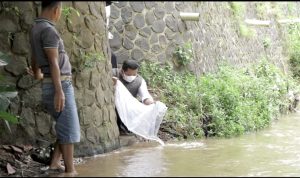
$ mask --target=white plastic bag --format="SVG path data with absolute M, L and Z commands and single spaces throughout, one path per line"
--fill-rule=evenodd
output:
M 157 136 L 160 125 L 165 114 L 167 110 L 167 108 L 165 104 L 157 100 L 154 104 L 149 105 L 145 105 L 134 98 L 124 85 L 123 85 L 121 81 L 117 80 L 115 87 L 115 105 L 121 120 L 128 129 L 130 131 L 147 139 L 158 141 L 160 144 L 164 145 L 164 142 Z

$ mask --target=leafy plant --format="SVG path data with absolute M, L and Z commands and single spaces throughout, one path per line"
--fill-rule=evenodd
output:
M 291 71 L 292 71 L 294 77 L 300 79 L 300 40 L 300 25 L 298 24 L 290 24 L 288 27 L 288 33 L 287 44 L 289 56 L 289 62 L 291 67 Z
M 269 37 L 265 37 L 267 38 L 264 38 L 263 43 L 264 48 L 268 48 L 269 47 L 271 43 L 271 39 Z
M 255 2 L 256 9 L 256 13 L 259 19 L 265 19 L 267 18 L 267 14 L 271 7 L 270 6 L 270 2 L 257 2 L 256 4 Z
M 166 122 L 176 123 L 176 132 L 185 132 L 187 138 L 200 138 L 205 135 L 208 136 L 229 137 L 239 135 L 247 132 L 259 130 L 269 126 L 272 120 L 277 118 L 279 114 L 288 110 L 288 106 L 291 104 L 287 97 L 287 93 L 291 90 L 298 91 L 300 87 L 296 88 L 297 82 L 291 78 L 282 74 L 280 70 L 263 59 L 259 64 L 247 68 L 237 69 L 225 64 L 220 65 L 218 72 L 204 75 L 198 78 L 192 73 L 185 71 L 179 73 L 172 70 L 171 64 L 164 64 L 144 62 L 141 65 L 140 72 L 147 82 L 149 86 L 162 102 L 166 103 L 169 109 L 165 117 Z
M 183 46 L 178 46 L 175 51 L 175 55 L 177 56 L 177 61 L 174 63 L 177 64 L 177 66 L 182 65 L 180 66 L 185 66 L 191 62 L 193 61 L 193 54 L 192 43 L 190 42 L 185 43 Z
M 9 106 L 10 102 L 9 98 L 16 96 L 17 92 L 15 92 L 14 88 L 11 86 L 4 85 L 0 85 L 0 119 L 3 119 L 5 122 L 9 130 L 11 131 L 10 128 L 9 123 L 14 124 L 18 123 L 18 121 L 17 117 L 7 112 L 6 111 Z M 10 56 L 6 54 L 5 54 L 0 51 L 0 66 L 2 66 L 7 65 L 10 59 Z M 0 75 L 0 81 L 4 80 L 4 77 Z
M 87 68 L 91 68 L 95 66 L 96 64 L 97 63 L 105 60 L 104 56 L 103 55 L 103 54 L 95 52 L 93 53 L 85 53 L 81 51 L 83 50 L 80 50 L 80 54 L 81 58 L 79 62 L 79 70 L 82 70 Z
M 245 24 L 241 22 L 239 26 L 240 35 L 244 37 L 253 37 L 255 33 L 255 30 L 251 28 L 250 28 Z
M 3 8 L 5 12 L 13 12 L 18 16 L 22 15 L 20 13 L 20 12 L 19 8 L 17 6 L 9 7 L 4 7 L 4 4 L 1 5 L 5 8 Z
M 230 4 L 230 6 L 234 14 L 237 18 L 241 18 L 245 12 L 245 3 L 243 2 L 229 2 Z
M 70 21 L 70 16 L 72 12 L 72 11 L 76 13 L 79 18 L 80 16 L 80 15 L 79 11 L 75 9 L 72 7 L 63 7 L 62 9 L 62 13 L 65 17 L 68 23 L 69 22 L 71 25 L 72 23 L 71 19 Z

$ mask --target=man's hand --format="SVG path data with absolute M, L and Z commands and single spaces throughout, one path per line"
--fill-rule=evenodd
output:
M 29 67 L 27 67 L 26 70 L 27 74 L 32 75 L 30 76 L 34 76 L 34 73 L 31 66 Z
M 34 76 L 35 79 L 38 80 L 42 80 L 43 78 L 43 73 L 42 73 L 40 68 L 37 66 L 35 56 L 32 56 L 31 59 L 31 66 L 27 67 L 26 70 L 29 75 Z
M 142 102 L 146 105 L 149 105 L 154 103 L 156 102 L 148 98 L 146 99 Z
M 114 85 L 116 85 L 118 78 L 116 77 L 112 77 Z
M 65 103 L 65 96 L 63 90 L 59 90 L 61 91 L 57 91 L 55 92 L 54 101 L 54 105 L 56 112 L 61 112 L 63 110 Z

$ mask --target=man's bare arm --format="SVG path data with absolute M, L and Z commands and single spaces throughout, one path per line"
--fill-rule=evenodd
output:
M 47 48 L 45 49 L 44 49 L 48 59 L 50 66 L 51 77 L 55 88 L 54 106 L 56 110 L 56 112 L 60 112 L 63 110 L 65 101 L 65 96 L 63 91 L 62 88 L 60 76 L 60 69 L 58 63 L 58 57 L 59 57 L 57 48 Z

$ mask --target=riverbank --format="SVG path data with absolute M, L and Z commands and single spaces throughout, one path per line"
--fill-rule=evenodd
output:
M 30 145 L 0 145 L 0 177 L 34 177 L 38 176 L 44 177 L 55 176 L 61 173 L 52 171 L 51 172 L 47 171 L 47 167 L 50 163 L 50 159 L 51 151 L 53 147 L 50 145 L 44 148 L 40 147 L 41 148 L 36 148 Z M 129 146 L 139 142 L 145 142 L 146 140 L 138 136 L 133 134 L 129 135 L 120 135 L 120 142 L 121 148 Z M 75 166 L 85 163 L 84 158 L 75 158 L 74 161 Z

